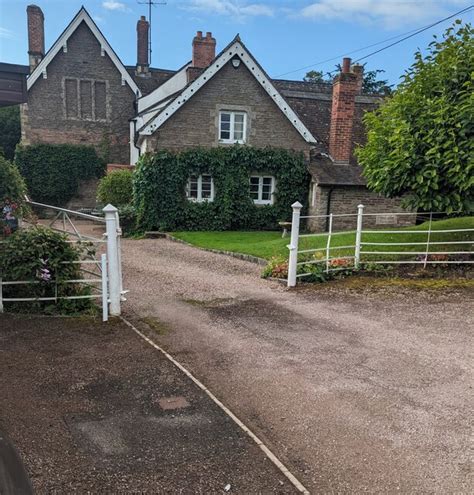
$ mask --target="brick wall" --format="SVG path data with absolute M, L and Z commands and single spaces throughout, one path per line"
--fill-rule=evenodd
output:
M 247 112 L 247 144 L 256 147 L 274 146 L 309 152 L 310 147 L 293 126 L 243 64 L 236 71 L 229 62 L 152 136 L 147 140 L 152 149 L 181 149 L 198 146 L 209 147 L 218 146 L 218 126 L 219 110 L 242 110 Z
M 373 216 L 364 217 L 364 227 L 379 228 L 411 225 L 415 223 L 416 215 L 390 216 L 389 213 L 406 213 L 406 210 L 402 209 L 400 205 L 401 201 L 399 198 L 389 199 L 372 192 L 364 187 L 342 186 L 338 186 L 333 188 L 331 195 L 330 206 L 330 213 L 337 214 L 356 214 L 359 203 L 364 205 L 364 213 L 386 213 L 386 216 L 377 218 Z M 329 187 L 316 187 L 314 206 L 310 202 L 309 215 L 326 215 L 327 211 L 328 196 L 330 189 Z M 356 228 L 356 216 L 351 217 L 333 218 L 333 230 L 351 230 Z M 326 222 L 325 218 L 308 220 L 308 229 L 316 232 L 325 230 Z
M 128 85 L 122 85 L 121 74 L 107 55 L 102 56 L 100 45 L 85 23 L 82 23 L 69 39 L 67 45 L 67 53 L 60 51 L 47 67 L 47 79 L 40 77 L 28 92 L 28 102 L 22 108 L 22 143 L 29 144 L 43 142 L 52 143 L 89 144 L 101 148 L 105 142 L 109 141 L 110 161 L 129 164 L 129 126 L 128 121 L 134 114 L 133 108 L 134 94 Z M 83 116 L 71 117 L 71 112 L 77 112 L 75 108 L 66 108 L 65 100 L 66 84 L 65 78 L 71 81 L 78 80 L 78 91 L 90 90 L 88 84 L 97 84 L 97 98 L 101 97 L 103 101 L 97 101 L 94 115 L 89 115 L 93 104 L 87 100 L 88 109 Z M 74 89 L 73 81 L 70 86 Z

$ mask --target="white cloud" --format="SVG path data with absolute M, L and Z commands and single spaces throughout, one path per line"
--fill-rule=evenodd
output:
M 223 15 L 234 16 L 238 18 L 264 16 L 269 17 L 274 15 L 274 8 L 262 3 L 249 3 L 245 1 L 237 0 L 191 0 L 185 7 L 187 10 L 200 11 L 208 13 L 213 13 Z
M 124 3 L 114 0 L 106 0 L 108 1 L 103 1 L 102 6 L 104 8 L 108 10 L 126 12 L 130 10 Z
M 0 27 L 0 38 L 7 39 L 13 39 L 14 37 L 14 35 L 12 31 L 8 29 Z
M 314 20 L 338 20 L 368 24 L 381 24 L 385 27 L 392 28 L 408 24 L 415 24 L 440 18 L 468 6 L 470 0 L 420 0 L 416 1 L 406 0 L 319 0 L 304 7 L 298 12 L 298 16 Z

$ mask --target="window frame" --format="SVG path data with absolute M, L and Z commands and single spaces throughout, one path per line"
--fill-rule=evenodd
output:
M 251 198 L 255 205 L 271 205 L 274 203 L 274 199 L 275 187 L 276 181 L 274 176 L 261 174 L 251 174 L 249 178 L 249 188 L 251 185 L 251 178 L 259 178 L 258 189 L 258 198 L 256 199 Z M 266 200 L 262 199 L 263 195 L 263 191 L 264 179 L 271 179 L 271 184 L 270 199 Z
M 213 202 L 215 197 L 215 191 L 214 180 L 212 175 L 204 173 L 205 174 L 192 175 L 188 178 L 186 186 L 186 197 L 188 201 L 200 203 L 209 202 Z M 209 176 L 211 179 L 211 193 L 209 198 L 202 198 L 202 176 Z M 190 196 L 191 188 L 191 178 L 197 178 L 197 197 L 195 198 Z
M 78 78 L 66 76 L 62 80 L 63 96 L 63 103 L 64 117 L 66 120 L 70 120 L 96 122 L 109 122 L 109 83 L 107 80 L 84 78 Z M 91 117 L 82 117 L 81 115 L 82 111 L 81 98 L 81 82 L 91 82 Z M 68 115 L 67 108 L 67 95 L 66 82 L 68 81 L 74 81 L 76 85 L 76 107 L 77 111 L 75 116 Z M 105 85 L 105 118 L 98 118 L 96 115 L 96 83 L 103 84 Z
M 227 110 L 223 109 L 219 111 L 218 141 L 221 143 L 232 144 L 238 143 L 241 144 L 245 144 L 247 140 L 246 138 L 247 134 L 247 112 L 242 110 Z M 229 138 L 225 139 L 221 137 L 222 127 L 222 114 L 230 114 L 230 121 Z M 235 139 L 235 115 L 243 115 L 243 124 L 242 139 Z

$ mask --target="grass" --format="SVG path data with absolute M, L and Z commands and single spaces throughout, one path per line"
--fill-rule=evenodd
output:
M 273 257 L 288 257 L 288 252 L 287 246 L 290 241 L 289 237 L 281 238 L 281 232 L 271 231 L 252 231 L 248 232 L 230 231 L 208 232 L 177 232 L 172 234 L 177 238 L 199 247 L 253 255 L 267 260 Z M 390 234 L 381 229 L 379 233 L 363 235 L 362 242 L 398 243 L 415 242 L 426 242 L 427 238 L 428 221 L 420 225 L 404 228 L 384 229 L 388 230 L 403 230 L 403 234 Z M 444 244 L 436 244 L 430 245 L 430 252 L 447 251 L 472 251 L 472 242 L 474 238 L 474 232 L 440 233 L 432 232 L 430 242 L 465 241 L 467 243 L 454 245 Z M 336 248 L 343 246 L 353 246 L 355 242 L 355 232 L 345 232 L 337 235 L 333 235 L 331 239 L 331 257 L 354 255 L 354 248 Z M 432 222 L 432 230 L 474 229 L 474 216 L 470 216 Z M 414 252 L 424 252 L 427 247 L 423 245 L 417 246 L 365 246 L 362 250 L 382 252 L 398 251 L 413 255 Z M 322 234 L 314 237 L 304 237 L 300 238 L 299 250 L 327 248 L 327 234 Z M 374 255 L 364 255 L 363 260 L 368 261 L 374 258 Z M 405 231 L 416 231 L 416 233 L 410 233 Z M 389 255 L 384 255 L 386 259 Z

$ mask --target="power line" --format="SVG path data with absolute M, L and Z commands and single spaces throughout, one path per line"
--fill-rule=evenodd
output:
M 387 42 L 399 38 L 402 36 L 404 37 L 395 42 L 358 59 L 356 62 L 360 61 L 406 40 L 429 29 L 458 15 L 466 12 L 470 10 L 474 7 L 474 4 L 471 5 L 449 16 L 426 26 L 401 34 L 361 48 L 321 61 L 290 71 L 274 76 L 277 78 L 326 63 L 331 61 L 338 60 L 341 58 L 367 49 Z M 329 75 L 339 70 L 337 69 L 327 73 Z

